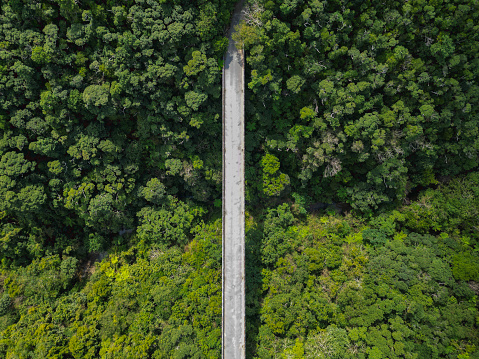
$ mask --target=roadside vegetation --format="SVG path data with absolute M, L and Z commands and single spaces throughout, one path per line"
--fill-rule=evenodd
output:
M 367 219 L 335 213 L 307 213 L 304 207 L 285 203 L 246 217 L 246 264 L 247 352 L 249 358 L 462 358 L 478 358 L 479 350 L 477 297 L 479 293 L 478 229 L 479 199 L 479 173 L 473 173 L 433 190 L 425 191 L 412 203 Z M 216 221 L 182 230 L 183 235 L 194 238 L 186 245 L 168 242 L 165 235 L 155 233 L 132 236 L 128 245 L 111 247 L 108 257 L 96 263 L 68 256 L 50 255 L 35 260 L 27 266 L 3 271 L 3 293 L 0 300 L 0 354 L 7 358 L 219 358 L 221 354 L 221 221 Z
M 479 4 L 471 0 L 367 1 L 278 0 L 249 2 L 236 39 L 246 53 L 246 147 L 247 214 L 246 218 L 247 358 L 479 359 L 479 114 Z M 228 42 L 225 36 L 235 1 L 129 0 L 4 0 L 0 7 L 0 358 L 219 358 L 221 354 L 221 88 L 222 58 Z

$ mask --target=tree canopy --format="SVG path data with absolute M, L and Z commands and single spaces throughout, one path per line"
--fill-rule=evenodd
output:
M 341 0 L 250 0 L 245 3 L 244 18 L 234 36 L 245 57 L 246 149 L 246 352 L 248 358 L 345 359 L 479 359 L 479 120 L 479 4 L 477 0 L 348 1 Z M 10 358 L 219 358 L 221 354 L 221 193 L 222 189 L 221 134 L 223 56 L 229 42 L 227 36 L 234 0 L 2 0 L 0 15 L 0 357 Z
M 246 358 L 329 358 L 380 358 L 423 359 L 446 358 L 471 359 L 479 356 L 478 317 L 477 297 L 479 288 L 478 230 L 469 224 L 477 219 L 479 208 L 479 175 L 475 173 L 437 189 L 423 192 L 415 202 L 367 219 L 335 214 L 303 214 L 298 206 L 285 203 L 246 217 Z M 3 270 L 0 300 L 0 352 L 2 357 L 91 358 L 219 358 L 221 350 L 221 220 L 190 227 L 171 218 L 171 226 L 178 222 L 177 231 L 160 221 L 148 223 L 148 217 L 167 215 L 166 207 L 147 207 L 139 234 L 127 245 L 115 245 L 104 259 L 92 256 L 82 261 L 70 256 L 48 255 L 16 270 Z M 180 228 L 189 229 L 194 238 L 185 245 Z M 465 197 L 469 198 L 459 209 L 456 202 Z M 172 203 L 163 206 L 180 206 Z
M 136 228 L 149 210 L 148 203 L 159 205 L 160 197 L 173 195 L 206 206 L 221 197 L 221 142 L 217 135 L 221 130 L 221 63 L 227 40 L 224 36 L 234 1 L 195 2 L 187 1 L 49 1 L 8 0 L 3 2 L 0 20 L 0 207 L 4 213 L 2 225 L 11 236 L 1 258 L 8 262 L 28 263 L 32 259 L 70 249 L 77 251 L 106 248 L 122 231 Z M 92 248 L 89 243 L 91 238 L 98 238 Z M 186 204 L 180 204 L 174 208 L 184 208 Z
M 401 202 L 415 187 L 432 185 L 443 178 L 476 168 L 479 163 L 477 108 L 479 92 L 478 81 L 479 7 L 476 1 L 379 1 L 357 2 L 308 0 L 286 1 L 256 1 L 249 1 L 245 11 L 245 21 L 238 27 L 237 42 L 246 52 L 248 91 L 246 95 L 248 158 L 247 166 L 255 168 L 247 171 L 251 199 L 262 197 L 265 193 L 260 183 L 253 178 L 269 173 L 262 165 L 264 156 L 275 156 L 293 189 L 313 198 L 317 202 L 346 202 L 359 211 L 367 212 L 388 204 Z M 267 191 L 267 196 L 279 196 L 279 191 Z

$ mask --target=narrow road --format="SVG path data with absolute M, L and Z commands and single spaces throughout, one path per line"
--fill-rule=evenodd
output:
M 244 190 L 244 63 L 242 51 L 237 50 L 231 37 L 234 27 L 240 22 L 243 0 L 236 5 L 229 34 L 229 47 L 224 59 L 223 80 L 223 235 L 222 280 L 222 359 L 245 359 L 245 225 Z

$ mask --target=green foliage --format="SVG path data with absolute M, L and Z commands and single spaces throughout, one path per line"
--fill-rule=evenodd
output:
M 248 182 L 252 182 L 263 167 L 261 156 L 275 156 L 293 192 L 309 195 L 317 203 L 346 202 L 359 212 L 368 213 L 401 203 L 413 188 L 437 183 L 442 176 L 452 176 L 478 167 L 477 138 L 478 129 L 473 104 L 478 102 L 477 71 L 470 70 L 477 67 L 477 27 L 473 19 L 478 19 L 479 9 L 475 1 L 453 1 L 445 2 L 425 1 L 413 3 L 371 1 L 367 3 L 307 0 L 283 2 L 252 2 L 247 6 L 244 22 L 240 24 L 237 33 L 238 46 L 244 47 L 247 66 L 246 80 L 251 91 L 246 108 L 247 122 L 255 125 L 246 127 L 253 140 L 248 144 L 252 155 L 246 157 L 248 166 L 258 168 L 249 175 Z M 294 135 L 299 126 L 307 126 L 310 130 L 301 139 Z M 252 198 L 260 201 L 264 194 L 259 187 Z
M 5 310 L 15 310 L 21 317 L 6 330 L 2 330 L 2 356 L 24 356 L 38 357 L 52 355 L 57 357 L 94 358 L 103 356 L 145 358 L 155 358 L 172 357 L 181 353 L 193 357 L 215 358 L 220 356 L 221 332 L 221 222 L 196 228 L 196 239 L 189 244 L 188 249 L 184 252 L 175 247 L 162 251 L 155 248 L 134 248 L 108 257 L 90 269 L 94 273 L 82 287 L 57 297 L 54 293 L 46 294 L 54 289 L 49 283 L 70 277 L 73 269 L 72 259 L 46 258 L 32 264 L 27 269 L 10 274 L 4 283 L 15 303 L 11 308 L 12 300 L 1 299 L 0 303 Z M 36 297 L 41 294 L 45 296 L 43 301 Z
M 50 62 L 51 58 L 44 50 L 44 48 L 40 46 L 37 46 L 32 49 L 31 60 L 39 64 L 42 64 Z
M 109 100 L 110 84 L 106 83 L 102 85 L 91 85 L 86 87 L 82 95 L 82 98 L 87 108 L 91 109 L 93 107 L 106 106 Z
M 462 234 L 464 242 L 472 247 L 477 247 L 479 239 L 479 234 L 477 230 L 477 213 L 479 213 L 479 177 L 477 173 L 473 172 L 465 176 L 458 177 L 454 179 L 446 185 L 440 187 L 439 191 L 428 190 L 420 194 L 418 201 L 407 207 L 402 212 L 404 217 L 399 219 L 411 230 L 422 233 L 430 233 L 441 231 L 452 234 L 458 231 Z
M 154 243 L 170 245 L 175 244 L 186 244 L 188 237 L 194 218 L 194 213 L 185 203 L 177 201 L 170 197 L 168 204 L 158 208 L 150 207 L 144 207 L 138 214 L 140 221 L 138 228 L 138 238 L 149 243 Z
M 458 280 L 469 281 L 479 281 L 479 257 L 470 252 L 463 252 L 455 255 L 453 259 L 453 272 L 454 278 Z
M 261 164 L 263 171 L 263 176 L 262 191 L 264 195 L 269 196 L 279 196 L 285 189 L 289 184 L 289 178 L 286 174 L 279 172 L 280 164 L 278 158 L 271 154 L 267 154 L 261 159 Z
M 246 216 L 246 274 L 247 356 L 253 358 L 398 358 L 409 359 L 477 356 L 479 345 L 477 335 L 477 259 L 464 235 L 470 228 L 461 224 L 450 233 L 416 233 L 406 214 L 422 203 L 421 194 L 417 202 L 366 220 L 339 215 L 295 217 L 292 204 L 284 203 L 267 210 L 262 218 Z M 112 248 L 107 256 L 98 263 L 78 260 L 69 256 L 45 256 L 22 268 L 4 269 L 0 308 L 1 352 L 3 357 L 16 356 L 45 357 L 46 353 L 60 357 L 103 357 L 166 358 L 178 356 L 216 358 L 221 355 L 221 220 L 209 224 L 197 223 L 189 214 L 196 210 L 164 194 L 161 182 L 153 178 L 141 192 L 162 200 L 142 209 L 138 232 L 128 246 Z M 426 193 L 433 198 L 457 198 L 457 183 L 453 181 L 448 185 Z M 435 219 L 442 209 L 430 206 L 428 213 Z M 103 235 L 90 238 L 92 245 L 103 240 Z
M 4 293 L 2 297 L 0 299 L 0 316 L 3 316 L 9 312 L 12 306 L 12 301 L 8 293 Z
M 35 305 L 36 303 L 46 301 L 52 301 L 64 291 L 68 289 L 74 278 L 79 260 L 73 257 L 67 257 L 62 259 L 56 256 L 47 256 L 33 262 L 28 266 L 11 273 L 4 281 L 4 286 L 8 291 L 8 295 L 12 297 L 18 297 L 22 296 L 25 304 Z
M 477 105 L 478 101 L 478 3 L 473 1 L 347 2 L 314 0 L 250 2 L 234 37 L 247 60 L 246 174 L 248 202 L 255 207 L 255 217 L 246 216 L 246 276 L 247 356 L 251 358 L 475 358 L 479 355 L 477 291 L 479 276 L 479 197 Z M 133 1 L 13 0 L 3 2 L 0 17 L 0 254 L 0 357 L 11 358 L 219 358 L 221 354 L 221 221 L 205 224 L 207 209 L 221 206 L 221 59 L 228 45 L 223 31 L 229 23 L 234 1 Z M 368 220 L 334 214 L 307 214 L 315 205 L 323 208 L 340 200 L 356 210 L 368 214 Z M 418 186 L 432 186 L 409 205 L 399 205 Z
M 0 38 L 1 63 L 0 68 L 0 164 L 0 211 L 7 211 L 1 234 L 6 237 L 0 259 L 27 263 L 45 252 L 62 255 L 63 251 L 72 250 L 79 256 L 84 251 L 98 251 L 122 240 L 120 234 L 137 229 L 147 204 L 161 206 L 169 194 L 207 204 L 221 195 L 221 137 L 217 135 L 221 129 L 221 72 L 217 61 L 224 53 L 228 41 L 220 30 L 229 23 L 234 1 L 200 3 L 183 1 L 173 3 L 161 1 L 109 1 L 101 4 L 95 1 L 42 0 L 35 4 L 25 0 L 2 3 Z
M 249 273 L 261 273 L 260 289 L 254 290 L 256 277 L 250 274 L 249 287 L 258 311 L 250 311 L 248 318 L 258 329 L 249 336 L 251 357 L 346 358 L 439 358 L 449 356 L 477 355 L 477 296 L 475 292 L 478 261 L 471 247 L 471 235 L 465 241 L 463 233 L 470 233 L 471 226 L 455 222 L 459 227 L 449 227 L 451 236 L 443 232 L 439 234 L 431 227 L 421 234 L 413 232 L 415 225 L 408 217 L 408 211 L 415 211 L 426 192 L 429 198 L 441 198 L 441 203 L 453 202 L 459 198 L 468 198 L 469 207 L 474 201 L 474 195 L 464 196 L 463 191 L 474 193 L 473 174 L 467 179 L 457 179 L 435 191 L 429 190 L 420 195 L 418 202 L 371 218 L 367 225 L 351 217 L 310 217 L 304 225 L 289 218 L 289 206 L 284 204 L 267 212 L 262 228 L 261 257 L 262 265 L 250 259 L 250 264 L 257 267 Z M 433 219 L 445 211 L 439 206 L 428 206 L 428 216 Z M 246 234 L 258 240 L 258 233 L 250 229 Z M 259 314 L 260 320 L 254 318 Z
M 145 187 L 141 189 L 140 193 L 147 201 L 157 205 L 162 203 L 165 199 L 166 188 L 157 178 L 153 178 L 147 183 Z
M 307 352 L 306 358 L 322 358 L 341 359 L 346 357 L 348 352 L 349 340 L 346 330 L 332 326 L 328 326 L 325 331 L 322 331 L 317 334 L 309 336 L 305 346 L 306 354 Z
M 273 264 L 287 252 L 290 250 L 295 234 L 294 232 L 288 230 L 288 228 L 293 221 L 294 217 L 288 205 L 284 204 L 275 209 L 268 211 L 264 225 L 264 230 L 265 236 L 262 245 L 262 259 L 265 264 Z
M 384 245 L 387 241 L 388 240 L 388 236 L 381 231 L 373 229 L 368 229 L 362 232 L 363 240 L 365 243 L 370 244 L 374 246 Z

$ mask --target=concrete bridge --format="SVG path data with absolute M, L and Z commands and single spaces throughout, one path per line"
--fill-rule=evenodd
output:
M 245 359 L 245 204 L 244 193 L 245 187 L 244 172 L 244 60 L 242 51 L 237 50 L 231 36 L 234 31 L 234 27 L 240 23 L 243 1 L 239 1 L 235 8 L 229 34 L 229 47 L 224 59 L 223 80 L 223 199 L 222 284 L 222 359 Z

